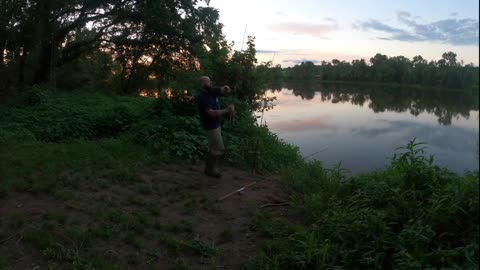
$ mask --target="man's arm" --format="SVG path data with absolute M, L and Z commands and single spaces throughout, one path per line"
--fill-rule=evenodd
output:
M 214 117 L 220 117 L 224 115 L 230 114 L 233 110 L 233 108 L 231 104 L 228 108 L 224 109 L 215 110 L 213 109 L 209 109 L 207 112 L 209 116 Z
M 225 85 L 220 88 L 221 90 L 221 94 L 224 95 L 230 93 L 231 91 L 230 87 L 227 85 Z
M 212 89 L 211 93 L 216 96 L 223 96 L 230 93 L 231 91 L 230 87 L 227 85 L 223 85 L 225 86 L 217 87 L 212 88 Z

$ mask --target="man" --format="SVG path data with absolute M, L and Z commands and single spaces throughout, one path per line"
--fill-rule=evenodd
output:
M 235 110 L 234 105 L 230 105 L 225 109 L 221 109 L 219 97 L 231 92 L 230 87 L 226 85 L 222 87 L 212 87 L 211 81 L 208 76 L 203 76 L 200 78 L 201 86 L 201 90 L 198 99 L 198 103 L 200 115 L 200 119 L 204 129 L 207 131 L 208 141 L 208 155 L 205 166 L 205 174 L 209 176 L 219 178 L 221 175 L 216 166 L 219 156 L 223 154 L 224 148 L 221 132 L 221 117 L 227 115 L 233 116 Z

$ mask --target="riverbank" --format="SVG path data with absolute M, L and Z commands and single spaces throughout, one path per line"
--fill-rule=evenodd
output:
M 221 181 L 205 178 L 201 172 L 201 162 L 205 148 L 205 137 L 197 118 L 193 101 L 187 96 L 178 95 L 170 99 L 110 96 L 92 92 L 65 93 L 36 89 L 0 108 L 0 206 L 0 268 L 31 267 L 37 266 L 64 269 L 146 269 L 217 269 L 222 266 L 231 269 L 273 269 L 350 268 L 356 267 L 367 268 L 478 268 L 478 232 L 479 216 L 478 172 L 459 176 L 431 164 L 417 145 L 410 145 L 386 169 L 355 177 L 346 177 L 341 167 L 327 169 L 319 162 L 304 162 L 297 148 L 285 143 L 264 127 L 257 127 L 245 104 L 235 101 L 239 111 L 235 126 L 225 123 L 224 133 L 227 150 L 223 164 L 226 168 L 226 177 Z M 252 181 L 259 182 L 252 189 L 223 203 L 217 203 L 214 199 Z M 259 152 L 254 168 L 266 177 L 250 176 L 255 149 Z M 261 207 L 285 201 L 290 205 Z

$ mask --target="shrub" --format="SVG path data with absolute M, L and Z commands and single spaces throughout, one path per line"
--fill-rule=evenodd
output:
M 16 101 L 15 104 L 20 107 L 29 106 L 34 106 L 42 104 L 46 102 L 51 94 L 51 90 L 42 88 L 37 86 L 34 86 L 33 88 L 27 91 L 21 95 L 19 97 Z
M 1 123 L 0 126 L 0 143 L 14 142 L 18 142 L 35 141 L 36 139 L 34 134 L 27 129 L 25 128 L 21 125 L 12 123 L 12 124 L 5 123 L 5 124 Z
M 126 106 L 122 105 L 118 105 L 113 107 L 107 111 L 103 112 L 95 121 L 94 129 L 94 133 L 96 137 L 109 137 L 114 136 L 127 130 L 130 128 L 134 120 L 135 116 L 130 112 Z
M 479 211 L 479 180 L 478 173 L 469 173 L 462 177 L 434 165 L 431 157 L 427 158 L 421 144 L 414 140 L 393 158 L 391 166 L 385 170 L 348 178 L 342 175 L 338 168 L 334 170 L 326 170 L 319 162 L 308 162 L 287 173 L 286 181 L 296 192 L 297 203 L 305 218 L 304 225 L 292 231 L 288 222 L 284 221 L 284 233 L 278 233 L 265 243 L 260 254 L 244 266 L 248 269 L 403 269 L 435 268 L 478 269 Z M 259 231 L 269 235 L 268 225 L 259 225 Z

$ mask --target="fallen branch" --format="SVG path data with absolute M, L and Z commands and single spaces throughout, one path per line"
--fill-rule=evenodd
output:
M 256 184 L 256 182 L 253 182 L 249 184 L 228 194 L 223 196 L 218 199 L 217 200 L 217 201 L 221 201 L 237 193 L 239 193 L 245 190 L 246 188 Z
M 24 237 L 23 233 L 24 233 L 25 228 L 24 228 L 19 232 L 20 236 L 17 240 L 16 242 L 17 246 L 23 238 Z
M 289 203 L 287 202 L 283 202 L 285 203 L 275 203 L 277 204 L 272 203 L 261 205 L 260 208 L 273 207 L 278 206 L 282 206 L 289 205 Z

